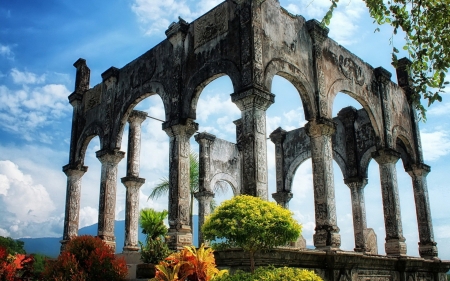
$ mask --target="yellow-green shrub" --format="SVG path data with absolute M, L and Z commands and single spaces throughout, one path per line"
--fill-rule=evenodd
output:
M 323 279 L 317 275 L 312 271 L 303 269 L 287 267 L 277 268 L 271 266 L 267 267 L 261 267 L 255 270 L 253 274 L 248 272 L 238 271 L 234 274 L 230 275 L 224 275 L 217 278 L 213 281 L 323 281 Z

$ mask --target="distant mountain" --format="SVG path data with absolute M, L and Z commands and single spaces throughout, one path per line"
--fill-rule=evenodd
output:
M 57 238 L 55 237 L 47 237 L 45 238 L 24 238 L 16 239 L 25 242 L 24 248 L 26 252 L 30 254 L 33 253 L 37 253 L 51 257 L 55 258 L 59 255 L 62 237 Z M 125 221 L 115 221 L 116 250 L 116 253 L 121 253 L 124 244 L 125 228 Z M 87 226 L 79 229 L 78 235 L 97 235 L 98 224 L 92 224 L 94 225 Z M 193 219 L 194 221 L 194 227 L 193 231 L 194 245 L 198 247 L 198 231 L 196 226 L 198 225 L 198 217 L 196 214 Z M 145 236 L 142 232 L 141 228 L 139 228 L 139 240 L 143 242 L 145 241 Z

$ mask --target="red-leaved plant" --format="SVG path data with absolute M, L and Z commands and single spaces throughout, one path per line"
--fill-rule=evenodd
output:
M 44 280 L 61 281 L 65 280 L 86 281 L 118 281 L 125 280 L 127 273 L 127 267 L 124 258 L 116 258 L 114 251 L 99 238 L 91 236 L 79 236 L 69 241 L 65 249 L 55 262 L 48 262 L 43 274 Z
M 24 278 L 30 277 L 32 273 L 33 267 L 33 262 L 34 260 L 32 256 L 28 256 L 23 254 L 8 254 L 7 249 L 0 246 L 0 281 L 18 281 L 27 280 Z

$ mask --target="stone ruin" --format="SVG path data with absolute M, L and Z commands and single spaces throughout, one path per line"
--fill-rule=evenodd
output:
M 227 142 L 207 133 L 196 134 L 195 139 L 200 145 L 200 191 L 194 195 L 199 203 L 199 222 L 203 222 L 214 194 L 212 189 L 217 181 L 226 181 L 231 185 L 235 194 L 247 194 L 268 199 L 266 110 L 276 99 L 270 91 L 273 77 L 280 74 L 295 86 L 304 107 L 306 126 L 287 132 L 280 127 L 269 135 L 276 148 L 276 193 L 271 195 L 277 203 L 287 208 L 292 195 L 292 180 L 297 167 L 308 158 L 312 158 L 315 213 L 314 250 L 285 248 L 262 254 L 256 259 L 257 264 L 289 265 L 314 269 L 326 280 L 445 280 L 450 263 L 439 260 L 433 233 L 426 178 L 430 168 L 423 160 L 417 117 L 412 101 L 411 81 L 407 69 L 411 61 L 400 58 L 397 68 L 397 84 L 391 81 L 391 73 L 381 67 L 372 67 L 328 37 L 328 30 L 315 20 L 306 21 L 302 16 L 292 15 L 280 6 L 277 0 L 227 0 L 190 24 L 181 19 L 168 27 L 165 40 L 122 68 L 111 67 L 102 74 L 102 82 L 90 88 L 90 71 L 84 58 L 75 62 L 76 72 L 75 90 L 69 97 L 73 112 L 69 163 L 62 168 L 67 176 L 67 197 L 62 247 L 78 233 L 81 186 L 81 179 L 87 168 L 84 164 L 86 149 L 92 137 L 99 136 L 101 149 L 95 153 L 102 164 L 99 209 L 98 236 L 115 248 L 114 226 L 118 163 L 126 156 L 120 147 L 125 124 L 129 123 L 127 174 L 121 180 L 126 188 L 126 221 L 124 253 L 138 251 L 139 189 L 145 181 L 139 174 L 140 126 L 148 114 L 133 109 L 142 99 L 155 94 L 160 96 L 164 104 L 165 118 L 162 128 L 170 137 L 169 194 L 169 246 L 174 249 L 193 244 L 189 215 L 189 165 L 190 139 L 198 129 L 196 118 L 196 105 L 203 88 L 219 76 L 228 75 L 233 85 L 232 101 L 241 111 L 241 118 L 236 121 L 236 143 Z M 403 234 L 395 163 L 400 159 L 412 180 L 418 225 L 420 258 L 406 256 L 406 246 Z M 385 226 L 385 255 L 377 255 L 375 232 L 367 227 L 364 198 L 368 164 L 373 158 L 379 165 Z M 340 236 L 336 216 L 332 159 L 338 163 L 351 194 L 355 247 L 353 252 L 340 251 Z M 236 250 L 216 252 L 217 264 L 234 268 L 247 265 L 245 255 Z M 346 93 L 363 105 L 363 109 L 343 108 L 336 118 L 332 118 L 332 107 L 335 96 L 340 92 Z

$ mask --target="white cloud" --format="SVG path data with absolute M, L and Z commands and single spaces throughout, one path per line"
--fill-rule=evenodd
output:
M 13 68 L 10 73 L 13 79 L 14 83 L 19 84 L 40 84 L 45 82 L 46 77 L 45 73 L 40 76 L 39 76 L 34 73 L 28 72 L 27 71 L 23 72 L 22 72 L 15 68 Z
M 47 126 L 60 121 L 60 118 L 70 113 L 71 107 L 67 100 L 67 98 L 70 93 L 68 89 L 63 85 L 55 84 L 48 84 L 40 87 L 29 87 L 25 85 L 18 89 L 10 89 L 4 85 L 0 85 L 0 127 L 6 130 L 20 134 L 24 139 L 32 141 L 37 139 L 41 141 L 48 143 L 52 142 L 53 136 L 36 133 L 37 128 Z M 42 141 L 39 137 L 44 137 Z
M 86 226 L 89 226 L 98 222 L 98 210 L 95 208 L 88 206 L 87 206 L 80 209 L 80 214 L 79 219 L 80 217 L 79 224 L 79 228 L 82 228 Z
M 49 216 L 55 208 L 53 203 L 45 187 L 39 184 L 35 184 L 30 175 L 23 174 L 17 165 L 10 161 L 0 161 L 0 172 L 2 185 L 9 185 L 8 192 L 0 197 L 3 202 L 2 213 L 7 212 L 14 214 L 14 219 L 23 222 L 31 222 L 40 223 L 48 219 Z
M 11 236 L 10 235 L 10 234 L 7 230 L 0 228 L 0 236 L 7 237 Z
M 441 157 L 450 154 L 450 137 L 446 131 L 437 131 L 433 132 L 421 131 L 421 135 L 423 150 L 423 154 L 426 161 L 433 161 L 437 160 Z
M 197 118 L 198 122 L 207 122 L 209 115 L 226 116 L 237 116 L 232 120 L 238 119 L 240 115 L 240 111 L 236 105 L 231 102 L 230 96 L 226 96 L 222 94 L 215 94 L 213 95 L 209 95 L 204 98 L 200 97 L 198 101 L 197 108 Z
M 5 57 L 10 60 L 14 60 L 14 54 L 11 49 L 11 46 L 0 44 L 0 55 Z
M 136 15 L 138 20 L 141 24 L 147 35 L 157 34 L 160 35 L 169 27 L 170 23 L 178 21 L 178 16 L 189 22 L 200 16 L 222 2 L 222 0 L 202 0 L 198 1 L 190 0 L 170 0 L 166 1 L 152 0 L 134 0 L 131 9 Z
M 335 39 L 339 44 L 350 45 L 354 43 L 358 40 L 357 34 L 359 31 L 358 21 L 365 10 L 365 5 L 363 1 L 359 0 L 353 0 L 346 2 L 340 2 L 334 12 L 329 27 L 330 30 L 329 37 Z M 313 18 L 321 21 L 332 3 L 328 0 L 314 0 L 316 1 L 304 0 L 296 1 L 290 0 L 281 1 L 281 5 L 285 7 L 289 11 L 294 14 L 299 14 L 309 19 Z

